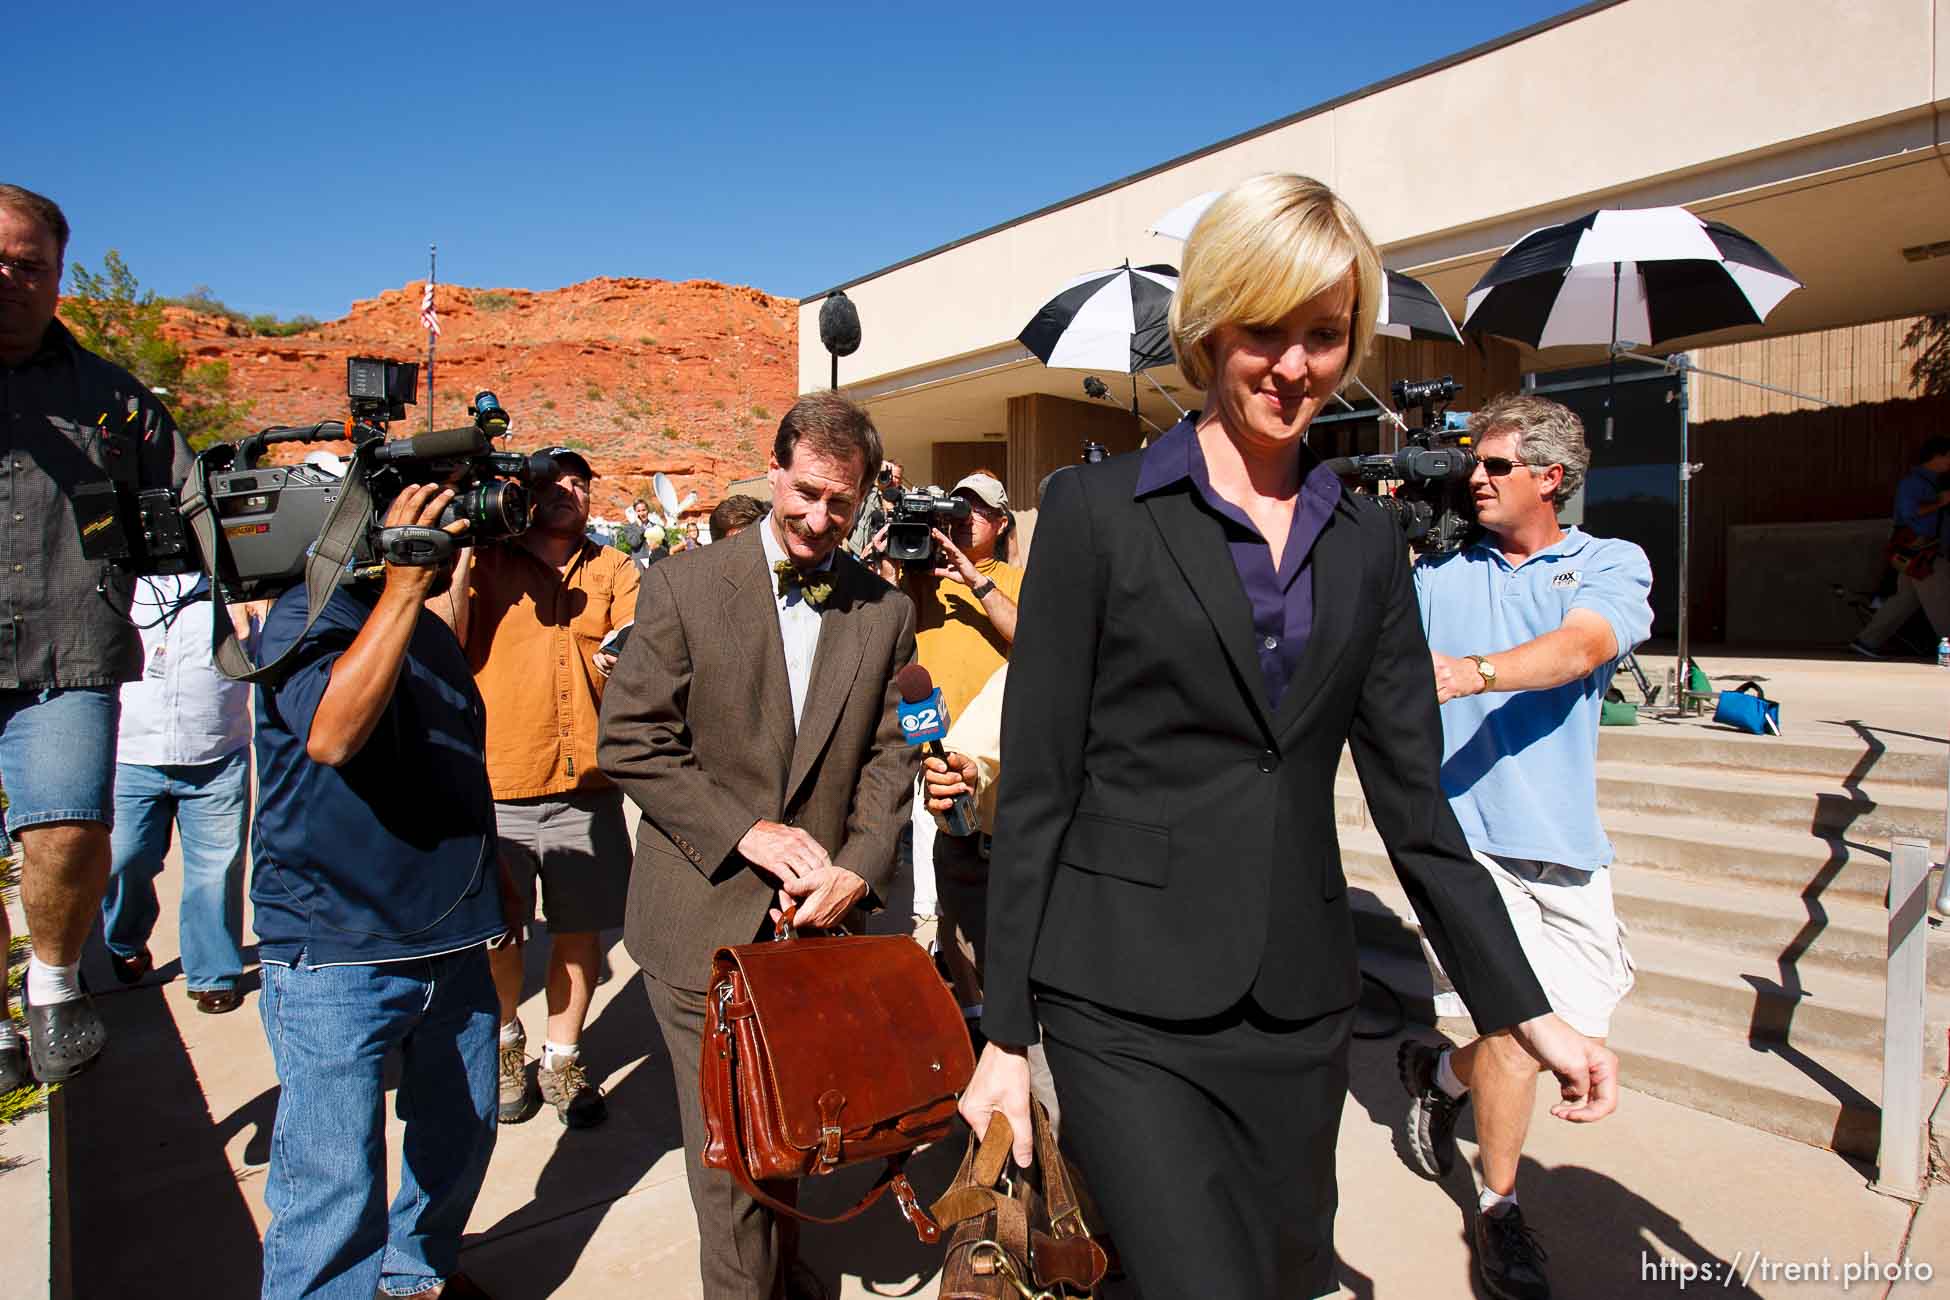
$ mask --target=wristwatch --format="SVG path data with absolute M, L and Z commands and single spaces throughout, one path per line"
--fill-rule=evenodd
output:
M 1465 656 L 1476 665 L 1486 688 L 1494 687 L 1497 675 L 1497 671 L 1494 665 L 1486 658 L 1480 655 L 1469 655 Z
M 970 589 L 971 596 L 978 602 L 984 600 L 986 596 L 996 589 L 996 583 L 991 579 L 986 579 Z

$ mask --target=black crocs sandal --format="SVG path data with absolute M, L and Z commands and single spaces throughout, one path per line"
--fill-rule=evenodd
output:
M 32 1004 L 22 989 L 33 1075 L 43 1083 L 65 1082 L 81 1074 L 98 1058 L 107 1041 L 106 1027 L 90 996 L 85 993 L 80 997 L 43 1007 Z

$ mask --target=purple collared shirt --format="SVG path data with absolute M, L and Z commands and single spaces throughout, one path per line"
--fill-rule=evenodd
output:
M 1311 550 L 1325 527 L 1342 489 L 1337 475 L 1302 445 L 1303 477 L 1280 565 L 1275 568 L 1268 542 L 1241 509 L 1215 492 L 1195 429 L 1196 412 L 1183 419 L 1145 451 L 1134 494 L 1141 497 L 1189 478 L 1205 508 L 1222 522 L 1232 559 L 1251 609 L 1255 647 L 1270 708 L 1277 711 L 1307 644 L 1313 620 Z

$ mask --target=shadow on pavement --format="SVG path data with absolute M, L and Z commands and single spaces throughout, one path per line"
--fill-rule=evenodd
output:
M 1698 1242 L 1677 1218 L 1601 1172 L 1573 1165 L 1546 1166 L 1525 1155 L 1520 1164 L 1517 1186 L 1526 1217 L 1550 1256 L 1546 1265 L 1556 1300 L 1610 1300 L 1621 1295 L 1651 1298 L 1702 1293 L 1756 1300 L 1757 1294 L 1735 1276 L 1725 1283 L 1731 1264 Z M 1395 1070 L 1399 1038 L 1353 1044 L 1349 1090 L 1370 1119 L 1392 1131 L 1398 1156 L 1404 1142 L 1407 1100 Z M 1477 1208 L 1478 1185 L 1469 1152 L 1459 1152 L 1456 1165 L 1447 1178 L 1428 1187 L 1428 1198 L 1446 1197 L 1454 1207 L 1456 1233 L 1467 1243 Z M 1489 1298 L 1472 1268 L 1468 1277 L 1458 1277 L 1450 1294 Z M 1465 1108 L 1457 1128 L 1458 1137 L 1474 1143 L 1473 1115 Z M 1662 1262 L 1690 1261 L 1701 1273 L 1685 1280 Z M 1343 1283 L 1362 1296 L 1361 1285 L 1343 1262 Z M 1416 1207 L 1402 1207 L 1405 1222 L 1419 1222 L 1422 1216 Z M 1408 1033 L 1433 1040 L 1433 1030 L 1415 1025 Z
M 639 979 L 629 978 L 583 1033 L 583 1059 L 593 1081 L 605 1086 L 610 1116 L 602 1127 L 584 1131 L 562 1130 L 551 1107 L 525 1123 L 560 1133 L 557 1144 L 536 1180 L 531 1199 L 483 1231 L 466 1237 L 463 1248 L 468 1253 L 490 1249 L 522 1234 L 547 1227 L 532 1250 L 494 1250 L 495 1255 L 518 1269 L 519 1277 L 510 1278 L 506 1267 L 497 1267 L 496 1280 L 514 1285 L 502 1294 L 550 1296 L 568 1281 L 611 1205 L 631 1192 L 664 1154 L 683 1145 L 668 1054 Z M 636 1067 L 614 1087 L 602 1083 L 632 1061 Z
M 219 1124 L 209 1111 L 197 1074 L 165 999 L 164 986 L 151 983 L 96 997 L 111 1037 L 100 1066 L 67 1086 L 74 1284 L 76 1296 L 145 1295 L 192 1292 L 205 1300 L 245 1300 L 258 1294 L 260 1283 L 259 1237 L 253 1216 L 225 1152 L 227 1138 L 255 1124 L 250 1150 L 267 1159 L 277 1092 L 271 1088 Z

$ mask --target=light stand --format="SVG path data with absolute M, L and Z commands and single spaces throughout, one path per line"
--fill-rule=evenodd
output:
M 1735 375 L 1694 367 L 1689 354 L 1682 352 L 1663 357 L 1637 352 L 1634 342 L 1614 342 L 1610 348 L 1612 360 L 1627 359 L 1655 366 L 1678 376 L 1679 451 L 1678 524 L 1678 584 L 1677 663 L 1673 704 L 1676 716 L 1692 713 L 1701 704 L 1691 694 L 1689 625 L 1690 515 L 1690 481 L 1705 466 L 1690 461 L 1689 418 L 1690 376 L 1703 375 L 1769 391 L 1821 406 L 1836 406 L 1836 402 Z

